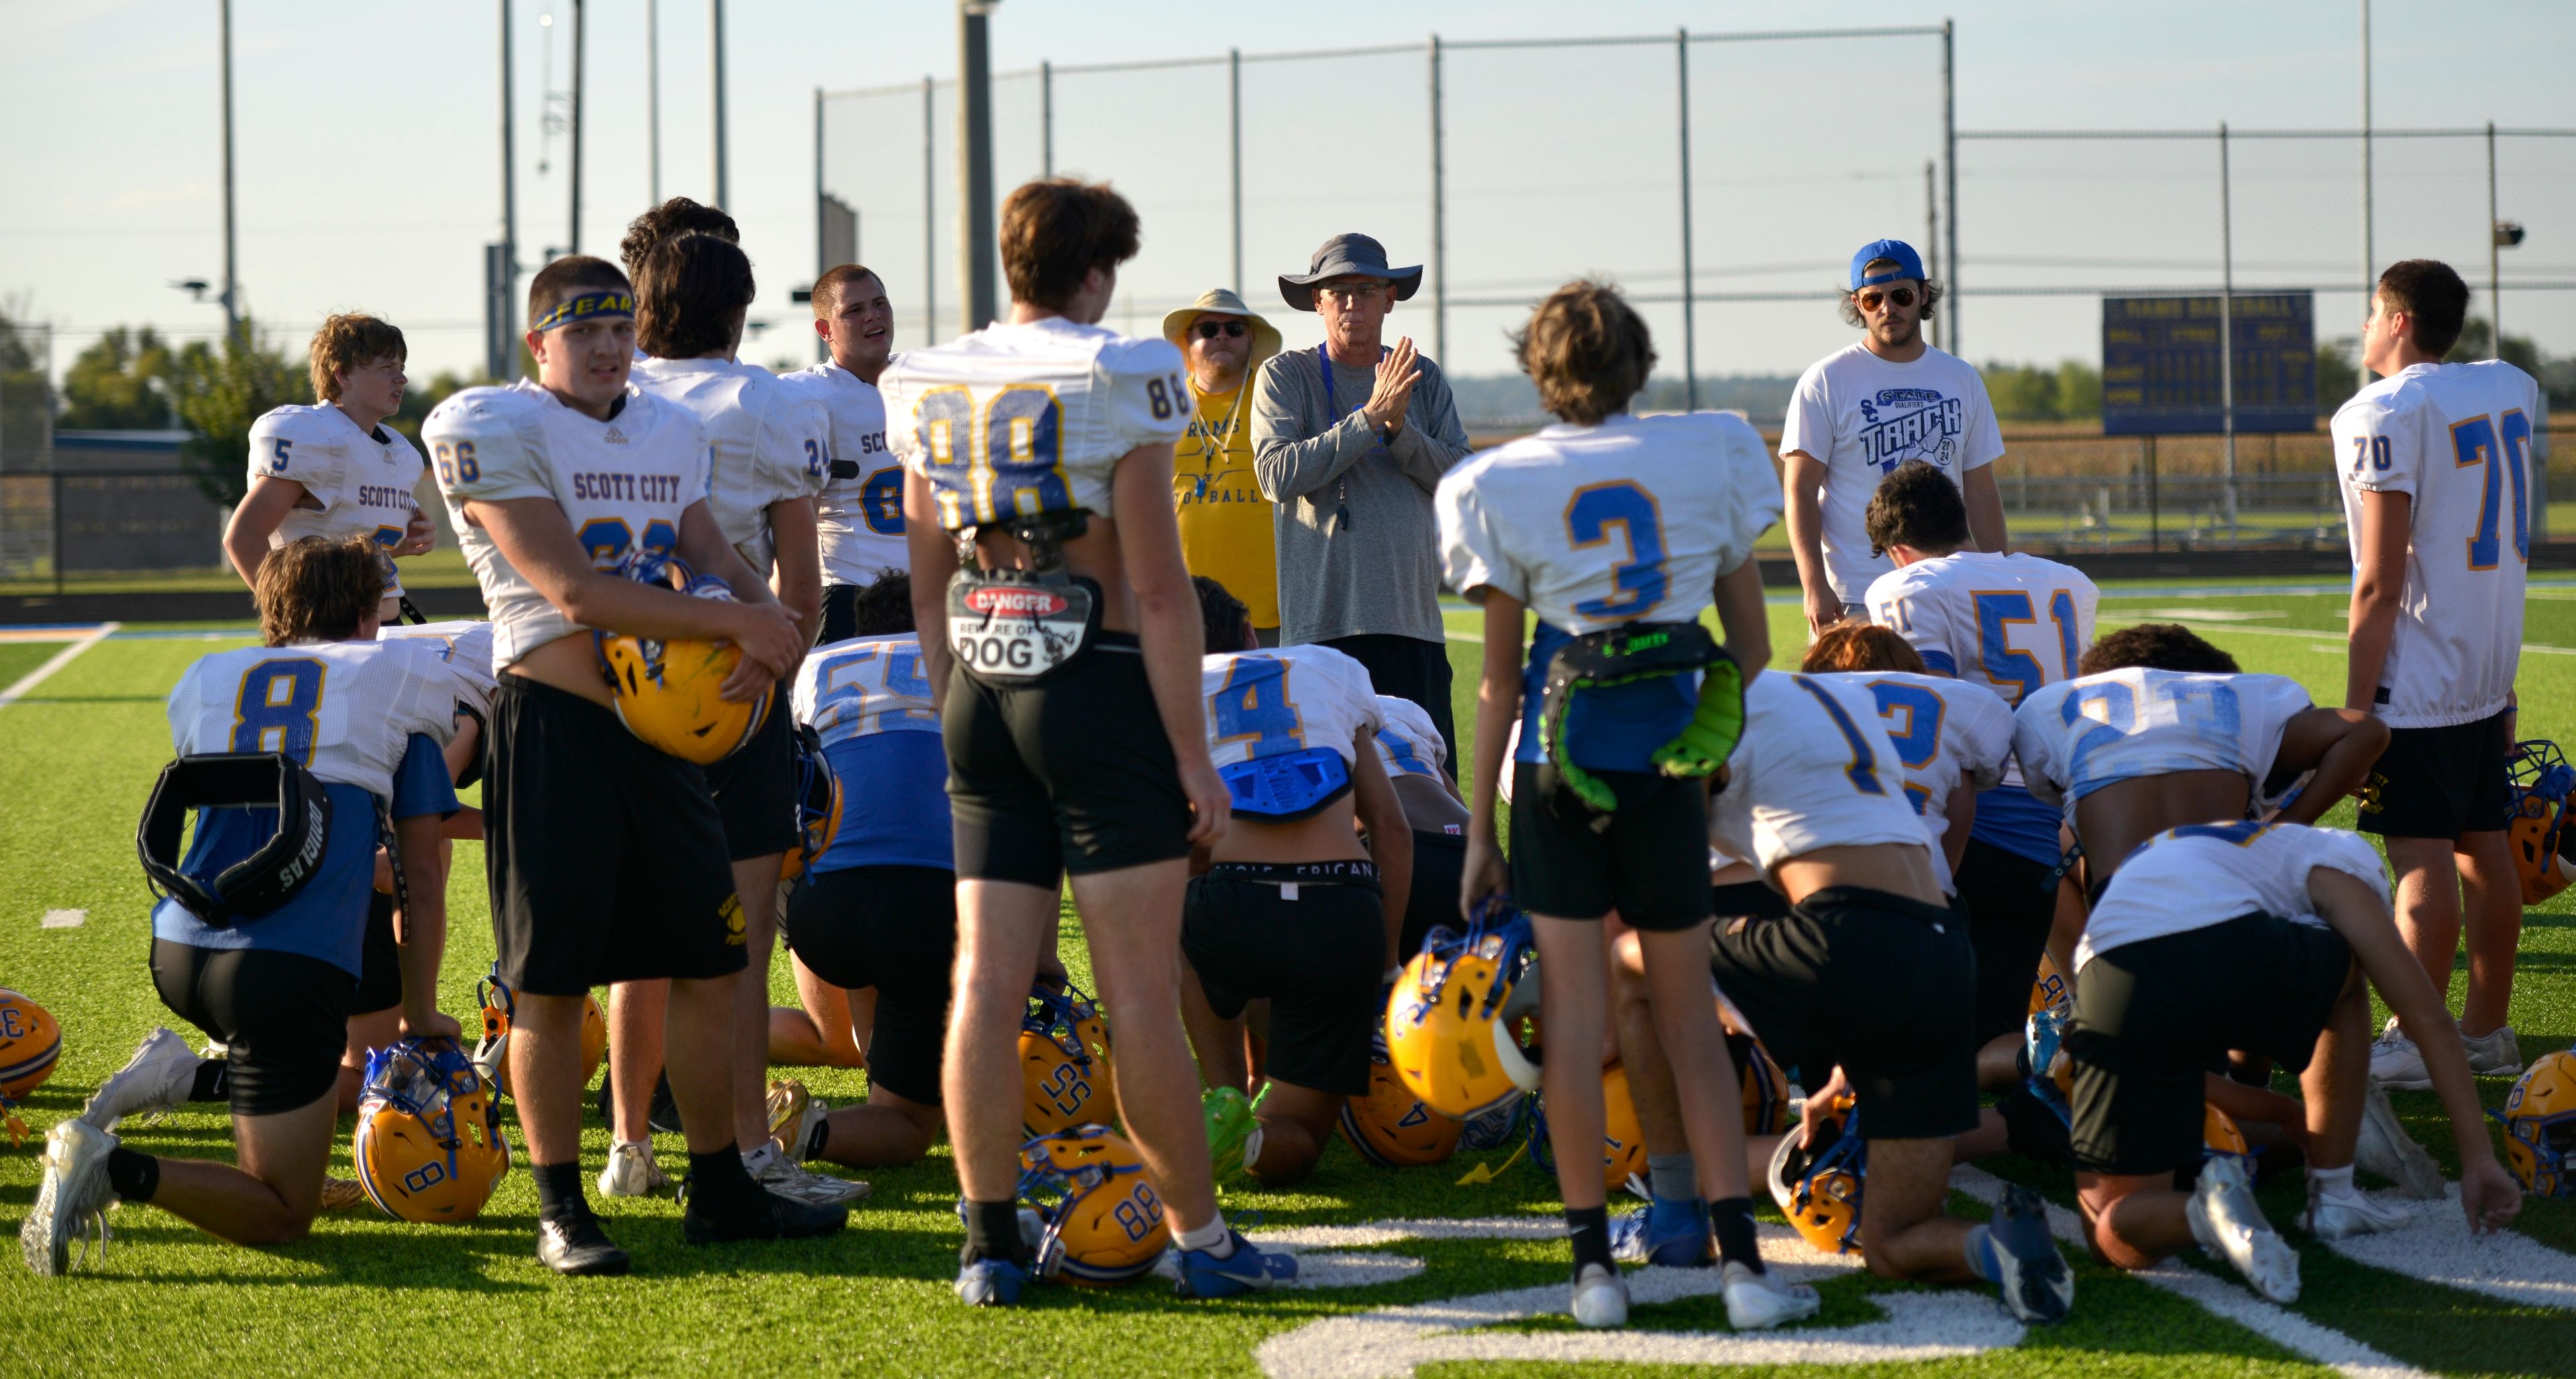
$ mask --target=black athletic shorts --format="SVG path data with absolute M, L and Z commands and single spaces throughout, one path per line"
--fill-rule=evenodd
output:
M 846 584 L 831 583 L 824 585 L 819 630 L 815 645 L 826 645 L 856 637 L 854 601 L 862 586 Z
M 2054 919 L 2057 893 L 2052 864 L 2043 864 L 1980 840 L 1969 840 L 1954 879 L 1978 967 L 1972 1036 L 1979 1047 L 2001 1034 L 2023 1030 L 2032 986 Z
M 1509 863 L 1515 904 L 1532 913 L 1573 920 L 1601 919 L 1614 908 L 1629 927 L 1650 932 L 1686 929 L 1709 918 L 1707 794 L 1704 782 L 1625 772 L 1596 773 L 1615 786 L 1622 803 L 1600 832 L 1551 799 L 1560 786 L 1553 766 L 1514 762 Z
M 795 893 L 781 919 L 786 942 L 801 962 L 827 983 L 849 989 L 877 989 L 873 1033 L 867 1048 L 870 1082 L 915 1103 L 935 1105 L 941 1101 L 942 1044 L 950 998 L 957 925 L 954 872 L 941 868 L 892 865 L 866 865 L 813 874 Z
M 602 983 L 651 978 L 710 979 L 743 970 L 748 960 L 743 915 L 735 891 L 722 824 L 700 767 L 650 747 L 628 732 L 611 709 L 506 671 L 493 697 L 484 795 L 490 902 L 501 976 L 521 992 L 575 997 Z
M 2079 1170 L 2118 1175 L 2157 1174 L 2197 1164 L 2203 1147 L 2204 1076 L 2230 1048 L 2269 1056 L 2292 1075 L 2304 1070 L 2354 967 L 2349 945 L 2329 928 L 2259 913 L 2096 952 L 2082 968 L 2064 1048 L 2073 1063 L 2073 1155 Z
M 1765 882 L 1756 881 L 1711 885 L 1710 890 L 1711 912 L 1720 922 L 1737 918 L 1769 919 L 1784 918 L 1790 913 L 1790 907 L 1784 895 Z
M 1946 1138 L 1974 1127 L 1979 1117 L 1974 1044 L 1970 1038 L 1975 960 L 1968 936 L 1954 912 L 1892 894 L 1859 887 L 1832 887 L 1812 893 L 1782 918 L 1733 921 L 1714 930 L 1711 969 L 1723 993 L 1742 1011 L 1773 1056 L 1807 1087 L 1821 1086 L 1837 1063 L 1846 1070 L 1868 1139 Z
M 156 989 L 167 1009 L 227 1046 L 230 1111 L 237 1116 L 274 1115 L 299 1109 L 336 1093 L 357 979 L 341 967 L 306 955 L 272 951 L 203 948 L 155 938 L 150 964 Z
M 1233 1020 L 1253 998 L 1272 1001 L 1266 1060 L 1267 1075 L 1278 1081 L 1329 1093 L 1364 1096 L 1370 1089 L 1371 1037 L 1378 1021 L 1385 938 L 1382 893 L 1372 864 L 1357 861 L 1328 863 L 1220 864 L 1188 885 L 1180 943 L 1217 1015 Z
M 403 993 L 399 946 L 394 931 L 394 897 L 381 892 L 372 892 L 362 951 L 362 965 L 351 1007 L 353 1017 L 377 1013 L 400 1005 Z
M 2510 803 L 2509 761 L 2513 710 L 2509 708 L 2481 721 L 2431 728 L 2392 728 L 2387 746 L 2371 770 L 2360 793 L 2359 830 L 2384 836 L 2455 840 L 2468 833 L 2505 830 Z
M 797 844 L 797 776 L 793 740 L 794 728 L 786 680 L 778 682 L 765 720 L 751 741 L 715 764 L 702 768 L 722 822 L 730 859 L 738 861 L 785 853 Z
M 1319 644 L 1336 649 L 1358 661 L 1367 670 L 1376 693 L 1409 700 L 1423 709 L 1446 747 L 1442 768 L 1454 782 L 1459 756 L 1453 713 L 1453 668 L 1446 643 L 1397 634 L 1356 634 L 1320 640 Z
M 1063 875 L 1109 871 L 1188 856 L 1192 815 L 1134 634 L 1101 631 L 1088 655 L 1036 685 L 1009 689 L 979 682 L 960 664 L 953 671 L 943 722 L 958 878 L 1014 882 L 1056 890 Z
M 1466 840 L 1464 835 L 1428 832 L 1413 829 L 1412 867 L 1407 910 L 1399 942 L 1399 960 L 1408 960 L 1419 951 L 1432 928 L 1443 925 L 1457 931 L 1464 926 L 1459 908 Z

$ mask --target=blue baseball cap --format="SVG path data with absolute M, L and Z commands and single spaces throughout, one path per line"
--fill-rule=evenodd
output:
M 1882 239 L 1863 245 L 1854 255 L 1850 263 L 1848 287 L 1853 291 L 1904 279 L 1912 279 L 1919 282 L 1929 281 L 1914 247 L 1898 240 Z M 1877 260 L 1891 261 L 1898 265 L 1896 270 L 1873 276 L 1865 276 L 1866 265 Z

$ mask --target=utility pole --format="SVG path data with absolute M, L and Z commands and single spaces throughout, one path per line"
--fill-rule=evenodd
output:
M 2500 252 L 2504 239 L 2497 213 L 2496 130 L 2493 121 L 2488 121 L 2485 131 L 2488 203 L 2488 230 L 2491 336 L 2491 358 L 2501 360 L 2502 331 L 2500 283 Z
M 1695 318 L 1695 273 L 1693 251 L 1688 45 L 1687 29 L 1677 29 L 1676 37 L 1681 251 L 1681 301 L 1683 320 L 1686 410 L 1698 411 Z
M 2221 168 L 2222 290 L 2220 306 L 2221 397 L 2225 471 L 2225 505 L 2230 543 L 2237 541 L 2238 493 L 2232 314 L 2233 276 L 2232 235 L 2232 178 L 2230 137 L 2226 121 L 2218 124 L 2218 144 Z
M 2363 277 L 2363 304 L 2365 316 L 2370 312 L 2377 276 L 2374 234 L 2373 119 L 2370 0 L 2360 0 L 2360 106 L 2361 246 Z M 2365 384 L 2372 380 L 2372 372 L 2366 364 L 2359 367 L 2359 378 Z
M 235 192 L 235 160 L 233 114 L 233 82 L 231 0 L 220 0 L 221 79 L 222 118 L 223 238 L 224 269 L 221 301 L 225 316 L 227 341 L 238 339 L 240 308 L 237 280 Z
M 1926 211 L 1926 240 L 1924 248 L 1924 257 L 1927 264 L 1936 264 L 1941 262 L 1938 222 L 1938 204 L 1935 162 L 1927 159 L 1925 167 Z M 1941 347 L 1943 317 L 1936 316 L 1931 323 L 1931 342 L 1936 348 Z
M 515 237 L 515 190 L 511 0 L 498 0 L 499 43 L 500 235 L 487 270 L 489 337 L 487 345 L 486 376 L 505 383 L 517 376 L 515 285 L 517 271 Z
M 991 136 L 988 17 L 997 0 L 960 0 L 958 11 L 959 70 L 956 174 L 960 183 L 960 203 L 958 264 L 961 314 L 960 334 L 970 333 L 993 321 L 998 314 L 995 297 L 993 175 Z
M 1948 323 L 1943 329 L 1945 351 L 1957 355 L 1962 347 L 1960 316 L 1962 288 L 1959 278 L 1959 215 L 1957 203 L 1957 138 L 1955 112 L 1954 53 L 1954 22 L 1945 19 L 1942 32 L 1942 71 L 1945 203 L 1947 227 L 1946 291 L 1948 295 L 1945 310 Z
M 567 254 L 579 253 L 581 214 L 583 133 L 584 0 L 572 0 L 571 68 L 572 76 L 569 127 L 570 152 L 569 165 L 569 214 Z
M 648 94 L 648 201 L 658 206 L 662 199 L 659 177 L 660 171 L 658 52 L 658 0 L 645 0 Z
M 709 0 L 711 113 L 712 117 L 712 161 L 714 204 L 720 208 L 729 204 L 727 152 L 723 0 Z

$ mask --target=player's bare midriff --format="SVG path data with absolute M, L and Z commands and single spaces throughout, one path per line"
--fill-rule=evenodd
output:
M 587 629 L 538 645 L 512 664 L 502 669 L 501 674 L 514 674 L 586 699 L 603 707 L 613 707 L 611 691 L 601 671 L 593 634 Z
M 1784 860 L 1771 870 L 1774 884 L 1794 906 L 1814 892 L 1836 887 L 1860 887 L 1905 897 L 1936 907 L 1946 903 L 1933 873 L 1928 850 L 1922 847 L 1880 844 L 1830 846 Z
M 1265 822 L 1239 812 L 1230 816 L 1231 822 L 1209 859 L 1214 862 L 1301 862 L 1365 860 L 1369 857 L 1354 831 L 1355 808 L 1352 794 L 1348 793 L 1311 816 L 1287 822 Z
M 2245 819 L 2251 795 L 2251 780 L 2243 773 L 2221 769 L 2198 769 L 2127 779 L 2104 786 L 2078 802 L 2076 816 L 2079 835 L 2085 844 L 2089 884 L 2098 887 L 2139 844 L 2170 829 L 2193 824 L 2227 824 Z
M 1089 514 L 1084 534 L 1061 543 L 1065 570 L 1072 575 L 1089 579 L 1098 585 L 1103 630 L 1132 633 L 1139 627 L 1131 592 L 1125 580 L 1115 521 L 1096 512 Z M 979 527 L 976 542 L 979 566 L 987 570 L 1029 570 L 1037 567 L 1029 546 L 995 525 Z

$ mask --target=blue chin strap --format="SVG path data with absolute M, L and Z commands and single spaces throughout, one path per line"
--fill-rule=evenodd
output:
M 1336 748 L 1322 747 L 1255 758 L 1220 768 L 1218 774 L 1227 787 L 1233 812 L 1264 819 L 1291 820 L 1309 815 L 1340 796 L 1351 784 L 1347 765 Z

